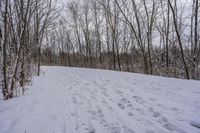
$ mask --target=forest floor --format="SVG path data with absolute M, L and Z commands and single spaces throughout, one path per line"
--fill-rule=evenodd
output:
M 122 72 L 118 72 L 103 70 L 77 68 L 57 67 L 47 67 L 43 66 L 41 77 L 34 77 L 31 85 L 27 86 L 28 89 L 25 95 L 6 101 L 0 100 L 0 133 L 200 133 L 200 81 L 191 81 L 169 78 L 167 78 Z

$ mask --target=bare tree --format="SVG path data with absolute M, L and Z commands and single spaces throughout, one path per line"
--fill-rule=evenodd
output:
M 188 67 L 185 60 L 184 54 L 183 47 L 180 34 L 178 27 L 178 25 L 176 13 L 175 9 L 177 9 L 176 4 L 174 4 L 175 6 L 174 8 L 170 0 L 168 0 L 168 3 L 172 12 L 174 24 L 175 29 L 179 44 L 179 45 L 181 52 L 181 56 L 185 71 L 186 76 L 185 74 L 186 79 L 190 79 Z

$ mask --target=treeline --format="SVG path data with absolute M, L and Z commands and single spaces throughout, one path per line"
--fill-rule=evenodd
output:
M 24 91 L 24 85 L 31 79 L 32 75 L 33 69 L 37 70 L 37 75 L 40 75 L 40 65 L 57 65 L 75 67 L 80 67 L 95 68 L 142 73 L 153 75 L 159 75 L 169 77 L 173 77 L 189 79 L 200 79 L 200 22 L 199 18 L 200 14 L 200 4 L 198 0 L 187 1 L 187 0 L 91 0 L 74 0 L 59 4 L 62 1 L 50 0 L 0 0 L 0 7 L 0 73 L 1 87 L 4 99 L 8 99 L 19 94 L 19 90 L 23 95 Z
M 45 39 L 44 48 L 42 51 L 42 62 L 46 65 L 55 65 L 82 67 L 97 68 L 124 71 L 136 72 L 154 75 L 159 75 L 169 77 L 173 77 L 189 79 L 200 79 L 200 69 L 199 64 L 200 58 L 200 32 L 199 7 L 200 5 L 198 0 L 189 1 L 165 0 L 91 0 L 77 1 L 73 0 L 65 5 L 63 13 L 53 31 L 46 34 Z
M 0 76 L 2 93 L 5 100 L 13 97 L 19 94 L 23 94 L 25 90 L 24 86 L 31 78 L 34 66 L 38 66 L 37 74 L 40 75 L 40 61 L 41 51 L 44 33 L 49 29 L 50 29 L 57 15 L 56 11 L 54 7 L 55 2 L 51 0 L 1 0 L 0 3 L 0 64 Z

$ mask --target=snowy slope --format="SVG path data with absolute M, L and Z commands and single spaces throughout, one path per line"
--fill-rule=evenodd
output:
M 25 95 L 6 101 L 0 100 L 0 133 L 200 133 L 200 110 L 200 82 L 156 77 L 130 73 L 101 70 L 75 68 L 55 67 L 42 67 L 43 74 L 39 77 L 35 77 L 32 84 L 29 88 Z

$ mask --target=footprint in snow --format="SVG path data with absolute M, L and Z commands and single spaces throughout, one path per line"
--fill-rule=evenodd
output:
M 50 114 L 50 118 L 54 120 L 56 120 L 57 116 L 52 114 L 51 116 Z
M 111 133 L 120 133 L 121 132 L 121 128 L 119 127 L 111 127 Z
M 95 133 L 96 131 L 97 130 L 93 129 L 88 132 L 89 133 Z
M 137 96 L 133 96 L 132 98 L 138 103 L 140 104 L 144 104 L 145 102 L 142 98 Z
M 128 116 L 133 116 L 135 115 L 131 112 L 128 112 Z
M 130 103 L 126 106 L 129 107 L 132 111 L 134 108 L 133 106 L 132 103 Z
M 126 104 L 127 107 L 131 110 L 133 110 L 134 109 L 132 104 L 131 101 L 127 100 L 129 99 L 123 98 L 121 100 L 122 103 Z M 120 106 L 121 106 L 121 105 L 120 104 Z
M 197 122 L 193 121 L 189 123 L 191 124 L 190 125 L 199 129 L 200 129 L 200 122 Z
M 156 99 L 154 98 L 149 98 L 150 101 L 156 101 Z
M 153 112 L 153 117 L 159 117 L 160 115 L 160 113 L 158 112 Z
M 125 103 L 127 102 L 127 99 L 126 98 L 122 98 L 121 101 Z
M 77 125 L 76 124 L 75 131 L 78 131 L 79 130 L 79 126 Z
M 160 123 L 162 126 L 163 127 L 171 132 L 174 131 L 181 133 L 186 133 L 186 132 L 176 126 L 169 122 L 167 118 L 163 117 L 162 117 L 160 113 L 159 114 L 154 112 L 155 117 L 156 115 L 157 120 L 156 121 Z
M 118 102 L 118 106 L 122 109 L 125 109 L 125 106 L 123 104 L 119 103 Z
M 171 110 L 174 111 L 179 111 L 179 109 L 175 107 L 172 107 Z

